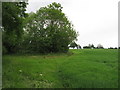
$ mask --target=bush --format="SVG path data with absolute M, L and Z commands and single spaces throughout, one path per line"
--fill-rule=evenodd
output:
M 85 49 L 91 49 L 91 47 L 87 46 L 82 47 Z

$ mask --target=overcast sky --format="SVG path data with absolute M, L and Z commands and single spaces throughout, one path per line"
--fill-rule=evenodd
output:
M 47 5 L 52 3 L 53 2 L 57 2 L 61 4 L 63 8 L 63 11 L 74 26 L 74 29 L 79 32 L 79 36 L 78 39 L 77 44 L 80 44 L 82 47 L 87 45 L 89 44 L 93 44 L 96 46 L 99 44 L 103 45 L 105 48 L 112 47 L 117 47 L 118 45 L 118 1 L 120 0 L 29 0 L 27 8 L 27 12 L 35 12 L 41 7 L 47 6 Z

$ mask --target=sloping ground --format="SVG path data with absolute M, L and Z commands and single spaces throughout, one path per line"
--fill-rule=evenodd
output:
M 3 88 L 12 88 L 16 87 L 21 88 L 116 88 L 118 85 L 118 51 L 116 50 L 98 49 L 94 50 L 84 49 L 82 50 L 70 50 L 70 52 L 66 54 L 58 54 L 40 55 L 36 55 L 28 56 L 30 55 L 25 56 L 21 55 L 17 56 L 18 55 L 7 55 L 3 56 Z

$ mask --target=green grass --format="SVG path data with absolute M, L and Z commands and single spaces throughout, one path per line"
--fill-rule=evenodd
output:
M 81 50 L 70 50 L 69 53 L 65 54 L 58 54 L 38 55 L 7 55 L 3 56 L 3 88 L 117 88 L 118 86 L 118 50 L 98 49 L 83 49 Z

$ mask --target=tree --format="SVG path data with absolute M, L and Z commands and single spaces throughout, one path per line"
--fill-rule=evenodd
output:
M 75 42 L 72 42 L 69 47 L 72 47 L 74 49 L 76 46 L 77 48 L 78 49 L 77 45 L 78 46 Z
M 116 46 L 114 49 L 118 49 Z
M 77 45 L 77 49 L 81 49 L 81 46 L 79 45 Z
M 109 47 L 111 48 L 107 48 L 110 49 L 115 49 L 113 47 Z
M 95 48 L 93 44 L 89 44 L 88 48 L 89 46 L 91 49 Z
M 25 30 L 24 36 L 25 36 L 24 42 L 25 44 L 25 41 L 28 48 L 26 49 L 34 52 L 44 53 L 53 52 L 67 52 L 69 48 L 68 45 L 75 40 L 76 40 L 77 36 L 78 36 L 77 32 L 73 29 L 73 26 L 62 11 L 63 6 L 62 8 L 61 4 L 55 2 L 45 7 L 40 8 L 36 13 L 32 13 L 28 15 L 30 16 L 26 19 L 25 23 L 26 23 L 24 28 Z
M 103 49 L 103 46 L 100 44 L 98 44 L 97 47 L 99 49 Z
M 2 21 L 3 29 L 2 36 L 3 52 L 4 54 L 4 50 L 9 53 L 12 53 L 18 51 L 17 49 L 20 43 L 22 36 L 23 32 L 22 27 L 22 23 L 24 19 L 27 15 L 25 12 L 27 10 L 25 9 L 27 4 L 26 2 L 3 2 L 2 5 Z

